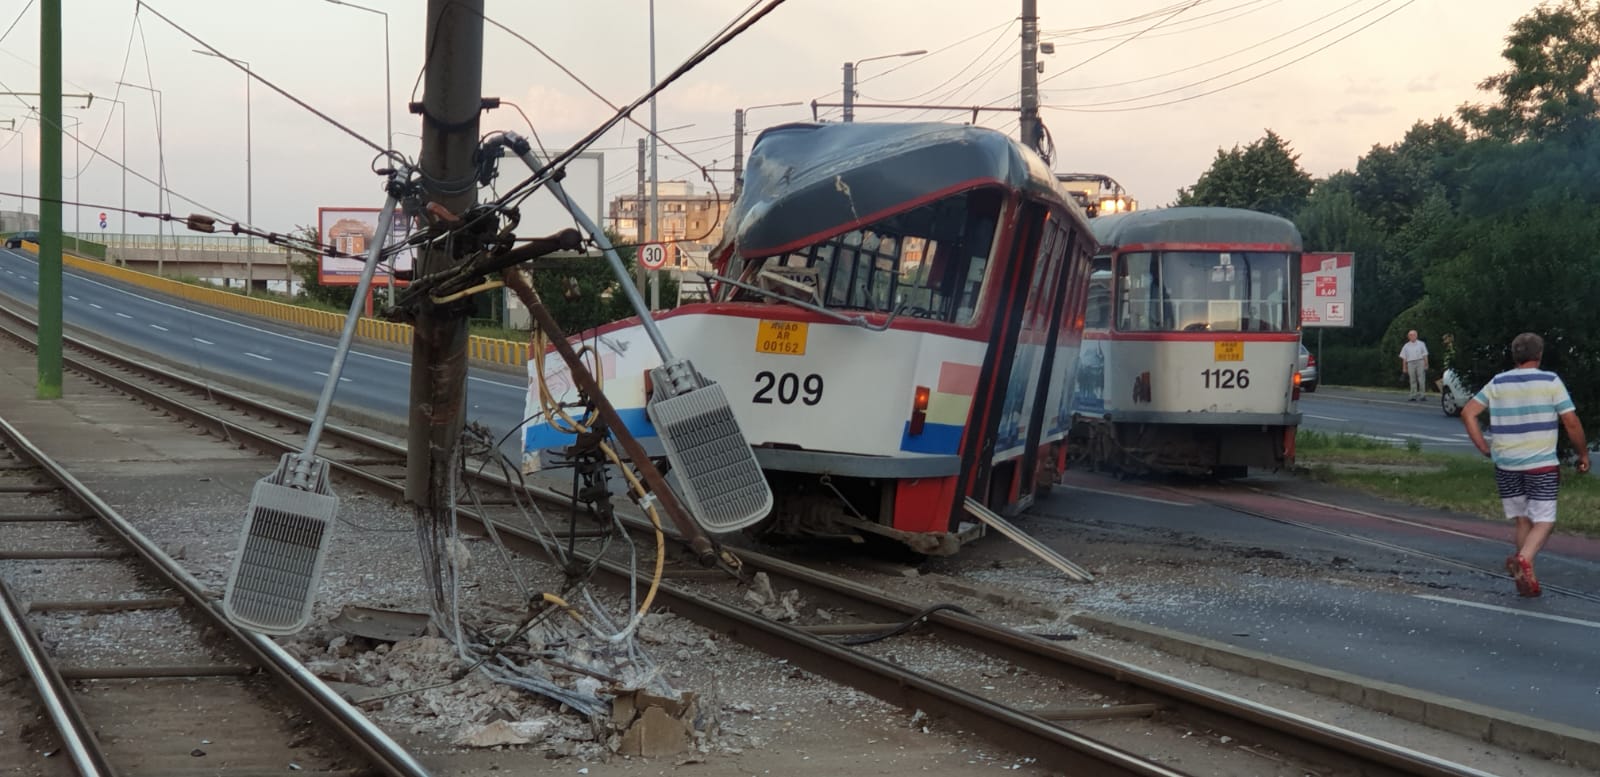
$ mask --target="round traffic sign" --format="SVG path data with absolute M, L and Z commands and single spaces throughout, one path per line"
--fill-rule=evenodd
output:
M 666 253 L 665 246 L 660 243 L 650 243 L 639 246 L 639 257 L 640 263 L 645 269 L 656 270 L 661 269 L 666 264 Z

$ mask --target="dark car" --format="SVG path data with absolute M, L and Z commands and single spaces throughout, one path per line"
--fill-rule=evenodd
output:
M 1300 377 L 1300 389 L 1305 392 L 1315 392 L 1318 384 L 1318 370 L 1316 358 L 1302 343 L 1299 348 L 1298 365 L 1298 370 Z
M 20 248 L 23 241 L 38 243 L 38 231 L 30 231 L 17 232 L 7 237 L 4 244 L 6 248 Z

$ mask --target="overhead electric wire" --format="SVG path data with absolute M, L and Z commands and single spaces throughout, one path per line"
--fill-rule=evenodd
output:
M 1007 22 L 999 33 L 984 50 L 974 57 L 964 66 L 944 81 L 920 93 L 905 97 L 888 99 L 863 97 L 872 102 L 888 103 L 905 102 L 913 102 L 941 89 L 962 75 L 980 60 L 984 58 L 1000 41 L 1004 40 L 1014 20 Z M 856 85 L 860 87 L 860 81 Z
M 1090 63 L 1153 30 L 1166 24 L 1185 12 L 1207 0 L 1190 0 L 1187 5 L 1183 5 L 1150 25 L 1106 48 L 1038 82 L 1038 86 L 1060 77 Z
M 498 206 L 506 206 L 516 199 L 528 196 L 533 188 L 542 183 L 548 176 L 613 128 L 649 99 L 676 81 L 722 47 L 783 4 L 787 0 L 769 0 L 752 16 L 729 28 L 702 47 L 699 51 L 647 91 L 570 147 L 545 163 L 541 169 L 534 172 L 495 201 Z
M 244 65 L 176 23 L 144 0 L 137 0 L 140 6 L 147 8 L 156 16 L 182 34 L 241 71 L 249 78 L 262 84 L 363 144 L 383 155 L 391 154 L 391 150 L 371 140 L 269 80 L 263 77 L 256 71 Z
M 1239 55 L 1287 36 L 1326 19 L 1367 0 L 1352 0 L 1347 4 L 1305 23 L 1245 47 L 1215 58 L 1158 74 L 1130 80 L 1091 86 L 1069 87 L 1061 87 L 1040 91 L 1062 92 L 1089 91 L 1124 86 L 1158 79 L 1192 70 Z
M 0 33 L 0 42 L 3 42 L 15 28 L 22 18 L 32 7 L 34 0 L 28 0 L 11 23 L 6 29 L 4 33 Z
M 1059 28 L 1051 30 L 1041 30 L 1041 37 L 1048 35 L 1062 35 L 1083 32 L 1094 32 L 1137 24 L 1150 19 L 1159 17 L 1187 4 L 1191 0 L 1178 0 L 1173 4 L 1150 10 L 1114 21 L 1093 24 L 1075 28 Z M 1203 3 L 1210 0 L 1202 0 Z
M 1232 21 L 1281 3 L 1284 0 L 1247 0 L 1242 3 L 1225 8 L 1200 14 L 1188 15 L 1157 33 L 1139 36 L 1146 40 L 1185 34 Z M 1041 40 L 1048 39 L 1058 46 L 1077 46 L 1118 40 L 1132 33 L 1121 33 L 1092 38 L 1073 39 L 1079 32 L 1047 32 L 1041 32 Z M 1222 19 L 1206 20 L 1236 11 L 1240 12 Z
M 1413 4 L 1417 0 L 1406 0 L 1400 6 L 1356 29 L 1320 47 L 1291 60 L 1259 73 L 1221 87 L 1196 94 L 1152 104 L 1119 108 L 1098 108 L 1093 106 L 1109 105 L 1157 96 L 1178 90 L 1167 90 L 1140 98 L 1079 105 L 1050 105 L 1040 106 L 1058 110 L 1087 113 L 1132 111 L 1167 106 L 1207 96 L 1254 81 L 1288 67 L 1325 50 L 1377 24 Z M 1384 0 L 1381 4 L 1354 18 L 1360 17 L 1395 0 Z M 1179 89 L 1193 87 L 1222 77 L 1216 76 Z
M 1005 21 L 998 25 L 975 33 L 955 42 L 916 57 L 906 62 L 887 69 L 864 79 L 857 79 L 855 84 L 858 88 L 863 84 L 869 81 L 889 75 L 901 69 L 915 65 L 929 58 L 993 31 L 1001 28 L 1000 37 L 1004 37 L 1010 27 L 1016 24 L 1018 20 L 1014 18 Z M 973 60 L 981 59 L 994 44 L 993 43 Z M 900 100 L 891 100 L 896 102 L 917 99 L 913 97 Z M 952 76 L 952 80 L 957 76 Z M 934 91 L 930 88 L 929 92 Z

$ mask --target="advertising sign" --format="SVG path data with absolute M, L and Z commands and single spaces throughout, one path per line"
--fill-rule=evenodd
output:
M 318 238 L 321 243 L 332 246 L 348 256 L 334 257 L 322 256 L 319 267 L 319 283 L 326 285 L 357 285 L 366 254 L 375 237 L 380 208 L 333 208 L 325 207 L 318 210 Z M 408 248 L 380 261 L 372 282 L 375 287 L 390 284 L 389 265 L 391 258 L 396 271 L 411 270 L 413 259 L 413 249 Z M 397 208 L 391 224 L 391 234 L 386 241 L 387 247 L 402 243 L 408 232 L 406 216 Z
M 1301 325 L 1306 328 L 1321 327 L 1347 328 L 1353 325 L 1351 310 L 1353 298 L 1353 253 L 1311 253 L 1302 253 L 1301 264 Z

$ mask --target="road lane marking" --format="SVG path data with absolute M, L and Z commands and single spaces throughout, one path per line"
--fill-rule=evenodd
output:
M 211 341 L 196 337 L 193 337 L 192 340 L 199 343 L 206 345 L 215 345 L 215 343 Z
M 272 361 L 271 357 L 264 356 L 250 352 L 245 352 L 245 355 L 261 360 L 266 361 Z
M 79 301 L 79 299 L 77 296 L 69 295 L 68 298 L 72 301 Z
M 328 377 L 328 373 L 321 371 L 314 371 L 314 374 L 325 378 Z M 342 376 L 339 378 L 340 382 L 353 382 L 352 379 L 346 378 Z
M 130 319 L 134 318 L 130 315 L 119 311 L 114 314 L 120 317 L 126 319 Z
M 1349 419 L 1335 417 L 1325 416 L 1308 413 L 1303 413 L 1303 417 L 1340 422 L 1345 422 Z
M 1600 629 L 1600 622 L 1586 620 L 1523 610 L 1501 606 L 1474 602 L 1427 594 L 1415 594 L 1415 598 L 1444 603 L 1451 604 L 1516 615 L 1541 619 L 1591 628 Z
M 104 308 L 100 305 L 96 303 L 90 303 L 91 307 L 103 310 Z
M 153 324 L 149 324 L 150 327 L 163 332 L 171 331 L 167 328 L 159 325 Z
M 154 305 L 165 307 L 181 313 L 215 321 L 262 334 L 333 351 L 338 347 L 253 326 L 234 320 L 201 312 L 133 293 L 80 274 L 68 273 L 74 280 L 100 287 L 114 293 L 133 297 Z M 522 392 L 527 392 L 527 383 L 510 383 L 480 377 L 468 374 L 467 380 Z M 350 354 L 411 369 L 411 363 L 352 349 Z M 19 256 L 23 261 L 37 265 L 37 260 L 23 256 Z M 91 303 L 96 309 L 104 309 L 98 305 Z
M 1109 496 L 1125 498 L 1173 506 L 1188 507 L 1194 506 L 1194 503 L 1181 502 L 1119 492 L 1072 485 L 1067 485 L 1067 489 Z

